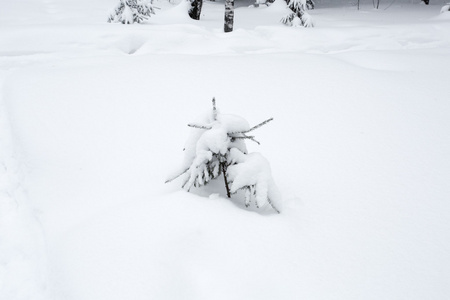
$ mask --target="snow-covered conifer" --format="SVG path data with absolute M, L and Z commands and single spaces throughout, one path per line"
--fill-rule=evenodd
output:
M 153 0 L 120 0 L 118 5 L 114 8 L 109 17 L 107 22 L 121 23 L 126 24 L 141 23 L 149 18 L 151 14 L 155 14 L 155 12 L 152 4 Z
M 442 7 L 440 13 L 449 12 L 450 10 L 450 3 L 448 3 Z
M 312 18 L 307 11 L 308 9 L 307 0 L 286 0 L 288 6 L 292 12 L 282 18 L 281 22 L 287 25 L 295 27 L 301 26 L 306 27 L 313 27 L 313 22 Z
M 213 98 L 213 109 L 206 114 L 201 116 L 199 120 L 187 125 L 193 128 L 184 148 L 185 154 L 184 162 L 178 171 L 165 182 L 169 182 L 183 175 L 184 179 L 183 188 L 189 191 L 193 187 L 201 187 L 222 175 L 228 197 L 242 189 L 245 193 L 245 206 L 249 206 L 252 200 L 258 208 L 268 204 L 279 213 L 280 201 L 279 194 L 272 178 L 269 164 L 265 158 L 259 153 L 248 154 L 245 140 L 251 140 L 259 144 L 249 133 L 271 121 L 271 118 L 253 127 L 242 117 L 229 114 L 222 114 L 218 112 Z

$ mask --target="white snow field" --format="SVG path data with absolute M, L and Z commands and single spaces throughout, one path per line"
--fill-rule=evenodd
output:
M 0 7 L 0 299 L 7 300 L 242 299 L 296 299 L 327 300 L 450 299 L 450 12 L 439 13 L 446 1 L 431 0 L 427 7 L 416 0 L 381 1 L 379 10 L 374 9 L 371 1 L 362 1 L 358 12 L 355 1 L 316 0 L 316 9 L 309 12 L 315 23 L 315 28 L 291 28 L 278 23 L 286 12 L 281 1 L 269 7 L 249 8 L 250 2 L 236 2 L 235 31 L 223 34 L 223 1 L 205 2 L 201 21 L 190 20 L 185 13 L 186 5 L 159 0 L 156 15 L 143 24 L 107 24 L 108 11 L 117 4 L 117 0 L 2 0 Z M 244 116 L 252 126 L 273 116 L 274 121 L 253 132 L 262 145 L 247 142 L 250 152 L 261 152 L 271 164 L 272 174 L 283 197 L 283 209 L 279 215 L 267 208 L 244 207 L 242 198 L 227 199 L 221 181 L 188 193 L 181 188 L 182 180 L 164 184 L 166 177 L 181 164 L 184 144 L 190 132 L 187 124 L 210 107 L 214 96 L 221 112 Z

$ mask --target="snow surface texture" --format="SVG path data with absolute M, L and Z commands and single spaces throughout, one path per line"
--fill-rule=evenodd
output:
M 21 186 L 22 174 L 14 148 L 14 144 L 11 135 L 9 122 L 2 97 L 2 90 L 0 85 L 0 299 L 46 299 L 47 292 L 45 247 L 42 229 L 27 198 L 25 193 Z M 3 82 L 4 76 L 2 71 L 0 77 Z
M 234 33 L 223 34 L 223 2 L 205 2 L 201 21 L 193 21 L 175 5 L 161 1 L 153 3 L 161 9 L 144 24 L 125 25 L 105 23 L 108 10 L 117 4 L 115 0 L 3 1 L 0 11 L 0 141 L 1 207 L 0 218 L 0 299 L 65 299 L 69 300 L 160 299 L 449 299 L 450 233 L 450 102 L 447 82 L 450 74 L 450 15 L 439 11 L 449 0 L 424 5 L 415 0 L 398 0 L 390 7 L 382 1 L 377 11 L 369 0 L 359 11 L 347 1 L 316 1 L 316 9 L 309 12 L 314 19 L 315 28 L 291 28 L 278 23 L 286 10 L 276 6 L 254 8 L 236 7 Z M 272 116 L 277 120 L 257 133 L 262 146 L 248 144 L 249 152 L 261 151 L 271 164 L 272 171 L 285 201 L 282 215 L 264 215 L 235 207 L 242 204 L 226 199 L 224 192 L 191 194 L 163 183 L 166 172 L 174 167 L 188 132 L 185 119 L 198 113 L 196 108 L 208 106 L 212 95 L 221 100 L 220 108 L 246 117 L 251 125 L 260 121 L 261 116 Z

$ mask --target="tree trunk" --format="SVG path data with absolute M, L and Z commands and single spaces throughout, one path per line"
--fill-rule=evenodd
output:
M 192 0 L 191 3 L 191 7 L 189 11 L 189 15 L 192 19 L 196 20 L 200 20 L 200 18 L 203 0 Z
M 224 31 L 227 32 L 231 32 L 233 31 L 234 15 L 234 0 L 225 0 L 225 12 L 224 27 Z
M 380 0 L 373 0 L 373 4 L 374 8 L 379 9 Z
M 222 162 L 220 163 L 222 170 L 222 172 L 224 179 L 227 195 L 228 198 L 231 198 L 231 194 L 229 186 L 227 177 L 226 172 L 227 167 L 226 166 L 226 162 Z

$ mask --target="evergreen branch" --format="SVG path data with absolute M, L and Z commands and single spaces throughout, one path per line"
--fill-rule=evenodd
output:
M 247 138 L 254 142 L 258 144 L 259 146 L 260 144 L 260 142 L 254 139 L 254 137 L 249 137 Z
M 250 206 L 251 196 L 251 190 L 249 186 L 245 191 L 245 206 L 248 208 Z
M 173 177 L 166 180 L 165 183 L 167 183 L 171 182 L 184 174 L 190 169 L 188 168 L 181 173 Z
M 188 124 L 189 127 L 200 129 L 209 130 L 213 128 L 210 126 L 195 124 Z
M 273 118 L 269 118 L 271 119 L 268 119 L 257 125 L 253 127 L 247 131 L 241 133 L 247 133 L 256 129 L 258 129 L 258 128 L 263 126 L 273 120 Z
M 191 177 L 192 175 L 186 179 L 182 186 L 182 188 L 188 191 L 189 192 L 191 188 L 193 183 L 191 181 Z M 188 188 L 185 187 L 189 184 Z
M 236 132 L 232 132 L 228 134 L 241 134 L 239 133 L 243 134 L 247 133 L 259 128 L 273 120 L 273 118 L 269 118 L 271 119 L 268 119 L 261 123 L 253 127 L 248 130 Z
M 252 197 L 256 197 L 256 189 L 255 185 L 249 185 L 247 186 L 242 187 L 238 190 L 245 190 L 246 194 L 245 198 L 246 196 L 245 206 L 248 207 L 250 206 L 251 198 Z M 269 197 L 267 197 L 267 201 L 270 206 L 271 206 L 273 210 L 279 214 L 280 214 L 280 212 L 273 203 Z M 258 202 L 255 199 L 255 204 L 258 209 L 259 207 Z M 237 192 L 237 191 L 233 193 L 233 194 Z
M 276 208 L 268 196 L 267 200 L 271 207 L 279 214 L 280 214 L 280 211 Z
M 239 136 L 231 136 L 229 135 L 230 138 L 235 139 L 248 139 L 258 144 L 259 145 L 260 145 L 260 141 L 259 143 L 255 138 L 255 136 L 245 136 L 247 135 Z
M 286 25 L 292 25 L 292 22 L 295 16 L 295 14 L 294 13 L 290 13 L 288 14 L 280 20 L 280 22 Z
M 252 139 L 256 137 L 254 136 L 245 136 L 247 135 L 239 136 L 235 136 L 227 135 L 231 138 L 236 139 Z

